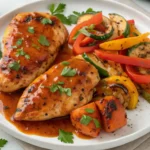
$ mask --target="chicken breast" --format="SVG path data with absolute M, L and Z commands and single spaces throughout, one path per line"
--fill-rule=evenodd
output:
M 40 76 L 31 83 L 25 90 L 18 103 L 17 109 L 15 114 L 14 117 L 16 120 L 23 120 L 34 121 L 45 120 L 63 116 L 68 115 L 71 111 L 84 105 L 91 101 L 93 94 L 94 88 L 98 83 L 100 79 L 97 69 L 94 66 L 82 59 L 82 56 L 78 56 L 71 59 L 66 62 L 59 63 L 59 64 L 54 66 L 45 73 Z
M 47 70 L 50 66 L 54 60 L 57 55 L 58 51 L 62 45 L 67 41 L 68 33 L 64 25 L 57 18 L 46 13 L 30 12 L 32 13 L 21 13 L 15 16 L 10 23 L 7 28 L 4 34 L 3 41 L 3 55 L 0 64 L 0 91 L 8 92 L 12 92 L 24 87 L 28 86 L 35 78 Z

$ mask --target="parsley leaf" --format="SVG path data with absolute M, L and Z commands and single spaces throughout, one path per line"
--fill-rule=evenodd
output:
M 30 56 L 22 49 L 24 48 L 19 48 L 21 49 L 18 49 L 16 53 L 16 57 L 23 56 L 27 59 L 30 59 Z
M 62 76 L 71 77 L 75 76 L 77 72 L 76 69 L 68 68 L 70 67 L 66 67 L 62 70 L 61 74 Z
M 71 22 L 70 21 L 65 15 L 61 14 L 55 14 L 55 16 L 59 18 L 61 22 L 67 25 L 71 25 Z
M 50 46 L 50 43 L 44 35 L 40 35 L 39 39 L 38 40 L 39 43 L 44 46 Z
M 25 58 L 29 60 L 30 59 L 30 55 L 26 54 L 25 53 Z
M 49 86 L 46 88 L 49 88 L 52 93 L 57 92 L 55 91 L 59 91 L 61 94 L 64 93 L 68 96 L 71 96 L 72 95 L 71 90 L 70 88 L 64 88 L 60 85 L 64 85 L 64 82 L 58 82 L 58 83 L 51 85 L 53 86 Z M 43 86 L 42 85 L 42 87 L 43 87 Z
M 28 27 L 28 32 L 33 34 L 35 31 L 34 32 L 34 27 Z
M 70 19 L 63 14 L 62 14 L 64 11 L 66 7 L 66 4 L 61 3 L 57 6 L 54 5 L 56 4 L 51 4 L 49 7 L 49 9 L 52 15 L 53 15 L 60 19 L 61 22 L 67 25 L 71 25 Z
M 49 9 L 52 15 L 54 13 L 55 5 L 56 4 L 50 4 L 49 7 Z
M 86 108 L 85 111 L 88 113 L 94 113 L 96 111 L 90 108 Z
M 45 25 L 48 24 L 52 24 L 53 23 L 52 20 L 51 20 L 47 18 L 43 18 L 41 21 L 41 23 Z
M 76 24 L 78 20 L 78 16 L 71 14 L 73 15 L 69 15 L 68 18 L 71 24 Z
M 68 61 L 64 61 L 60 63 L 63 65 L 66 66 L 70 64 Z
M 97 119 L 93 118 L 94 123 L 96 127 L 96 128 L 100 128 L 101 127 L 100 123 Z
M 67 132 L 63 130 L 60 129 L 59 132 L 58 140 L 62 141 L 60 142 L 69 143 L 73 143 L 73 138 L 74 138 L 72 133 L 71 132 Z
M 49 5 L 49 9 L 52 15 L 58 14 L 59 13 L 63 13 L 66 7 L 66 4 L 60 3 L 56 8 L 55 4 L 53 4 Z
M 15 62 L 10 63 L 8 66 L 10 69 L 17 71 L 20 69 L 20 63 L 15 61 Z
M 17 40 L 16 45 L 19 46 L 22 44 L 23 40 L 23 38 L 22 40 L 21 38 Z
M 1 138 L 0 141 L 0 148 L 4 147 L 4 145 L 9 141 L 6 140 Z
M 71 96 L 72 95 L 71 90 L 70 88 L 64 88 L 64 94 L 65 92 L 67 96 Z
M 85 115 L 84 114 L 80 120 L 80 123 L 86 125 L 88 125 L 92 120 L 93 119 L 89 116 Z
M 40 50 L 40 47 L 38 45 L 34 44 L 32 44 L 32 47 L 38 49 L 36 50 Z
M 23 49 L 24 48 L 19 48 L 21 49 L 18 49 L 16 53 L 16 57 L 23 56 L 25 55 L 25 53 Z
M 17 47 L 16 45 L 11 47 L 14 49 L 18 48 Z

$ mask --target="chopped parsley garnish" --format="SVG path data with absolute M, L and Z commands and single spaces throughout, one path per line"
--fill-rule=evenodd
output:
M 52 15 L 59 14 L 59 13 L 63 13 L 66 7 L 66 4 L 61 3 L 57 6 L 54 5 L 56 4 L 53 4 L 49 5 L 49 9 Z
M 40 35 L 39 39 L 38 40 L 39 43 L 44 46 L 50 46 L 50 43 L 44 35 Z
M 70 62 L 66 61 L 61 62 L 61 64 L 65 66 L 66 66 L 70 64 Z
M 53 4 L 49 5 L 49 10 L 51 14 L 59 18 L 62 22 L 63 23 L 67 25 L 76 24 L 79 17 L 86 14 L 94 14 L 99 12 L 100 11 L 95 11 L 91 8 L 88 8 L 84 13 L 84 11 L 80 13 L 81 12 L 73 11 L 73 14 L 72 14 L 68 16 L 66 16 L 63 14 L 65 10 L 66 6 L 66 4 L 60 3 L 60 4 L 56 6 L 57 5 Z
M 96 119 L 86 115 L 83 115 L 81 119 L 80 118 L 80 123 L 84 125 L 87 125 L 93 120 L 94 123 L 96 128 L 100 128 L 101 126 L 100 127 L 100 122 Z
M 79 30 L 78 31 L 73 38 L 74 39 L 76 39 L 80 33 L 81 33 L 89 37 L 91 36 L 91 33 L 88 31 L 94 31 L 92 30 L 96 27 L 95 26 L 94 24 L 89 25 L 91 26 L 86 26 L 82 28 Z
M 0 141 L 0 148 L 4 147 L 5 145 L 8 141 L 4 139 L 1 138 Z
M 70 21 L 65 15 L 61 14 L 55 14 L 56 17 L 60 19 L 62 23 L 67 25 L 71 25 L 71 22 Z
M 25 58 L 29 60 L 30 59 L 30 55 L 26 54 L 25 57 Z
M 68 96 L 71 96 L 72 95 L 71 90 L 71 88 L 65 88 L 61 86 L 64 85 L 64 82 L 59 82 L 55 84 L 54 84 L 51 86 L 46 87 L 47 89 L 48 87 L 53 94 L 54 92 L 59 91 L 60 93 L 60 94 L 64 93 Z M 43 86 L 42 85 L 42 87 L 43 87 Z
M 86 125 L 87 125 L 92 121 L 92 117 L 85 115 L 84 114 L 80 120 L 80 123 Z
M 94 113 L 96 111 L 90 108 L 86 108 L 85 111 L 88 113 Z
M 18 47 L 15 45 L 11 47 L 14 49 L 16 49 Z
M 34 34 L 35 30 L 34 32 L 34 27 L 28 27 L 28 32 Z
M 61 20 L 61 22 L 67 25 L 71 25 L 71 23 L 68 17 L 66 17 L 63 13 L 66 7 L 66 4 L 60 3 L 60 4 L 56 6 L 57 5 L 53 4 L 49 5 L 49 9 L 51 14 L 57 17 Z
M 32 44 L 32 47 L 37 48 L 35 49 L 40 50 L 40 47 L 38 45 L 34 44 Z
M 18 71 L 20 68 L 20 63 L 15 61 L 15 62 L 10 63 L 8 66 L 11 70 L 13 70 Z
M 96 127 L 96 128 L 100 128 L 101 127 L 100 123 L 97 119 L 93 118 L 94 123 Z
M 21 38 L 17 40 L 16 45 L 19 46 L 22 44 L 23 40 L 23 38 L 22 40 Z
M 22 49 L 24 48 L 19 48 L 21 49 L 18 49 L 16 53 L 16 57 L 23 56 L 27 59 L 30 59 L 30 56 Z
M 52 24 L 53 23 L 52 20 L 51 20 L 47 18 L 43 18 L 41 21 L 41 23 L 45 25 L 48 24 Z
M 76 69 L 68 68 L 70 67 L 66 67 L 62 70 L 61 74 L 62 76 L 71 77 L 75 76 L 77 72 Z
M 72 133 L 71 132 L 67 132 L 63 130 L 60 129 L 59 132 L 58 140 L 62 141 L 60 142 L 69 143 L 73 143 L 73 138 L 74 138 Z

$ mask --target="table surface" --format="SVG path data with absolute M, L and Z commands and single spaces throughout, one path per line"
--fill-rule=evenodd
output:
M 44 149 L 36 147 L 21 141 L 16 139 L 13 137 L 5 133 L 4 131 L 0 130 L 0 138 L 3 138 L 8 140 L 8 142 L 4 148 L 2 149 L 5 150 L 40 150 L 44 150 Z M 122 146 L 110 149 L 111 150 L 150 150 L 150 133 L 140 138 L 139 139 L 129 143 Z M 0 0 L 0 16 L 5 13 L 11 10 L 16 8 L 17 7 L 35 0 Z M 149 16 L 150 9 L 150 1 L 148 0 L 123 0 L 115 0 L 124 3 L 130 6 L 135 6 L 133 7 L 139 10 Z

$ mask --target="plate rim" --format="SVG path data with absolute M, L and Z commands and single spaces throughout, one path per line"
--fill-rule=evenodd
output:
M 60 149 L 65 148 L 66 150 L 70 150 L 70 148 L 75 149 L 81 147 L 88 150 L 92 148 L 97 149 L 100 145 L 102 149 L 106 149 L 116 147 L 133 141 L 137 139 L 150 132 L 150 126 L 148 126 L 131 134 L 109 141 L 105 141 L 102 143 L 95 143 L 91 145 L 90 144 L 86 145 L 67 144 L 59 142 L 60 143 L 52 143 L 51 141 L 48 143 L 39 139 L 36 139 L 32 138 L 32 135 L 29 135 L 22 132 L 17 129 L 17 131 L 11 128 L 11 129 L 7 126 L 1 122 L 0 121 L 0 126 L 2 130 L 14 137 L 25 142 L 44 148 L 48 148 L 47 144 L 52 146 L 49 148 L 55 149 L 57 146 L 57 149 Z M 9 11 L 7 11 L 4 15 L 0 16 L 0 20 L 4 19 L 6 17 L 7 19 L 7 15 L 9 15 L 14 12 L 18 10 L 31 5 L 34 4 L 46 1 L 50 1 L 49 2 L 52 0 L 35 0 L 37 1 L 29 2 Z M 147 15 L 133 8 L 132 7 L 118 1 L 112 0 L 93 0 L 96 1 L 105 1 L 118 5 L 120 5 L 137 13 L 144 17 L 150 21 L 150 17 Z M 2 116 L 2 118 L 0 118 L 0 120 L 4 119 L 7 122 L 15 127 L 14 125 L 9 122 L 6 118 L 0 114 L 0 116 Z M 38 137 L 40 137 L 39 135 Z M 57 0 L 56 1 L 57 3 Z M 46 145 L 43 145 L 44 144 Z

